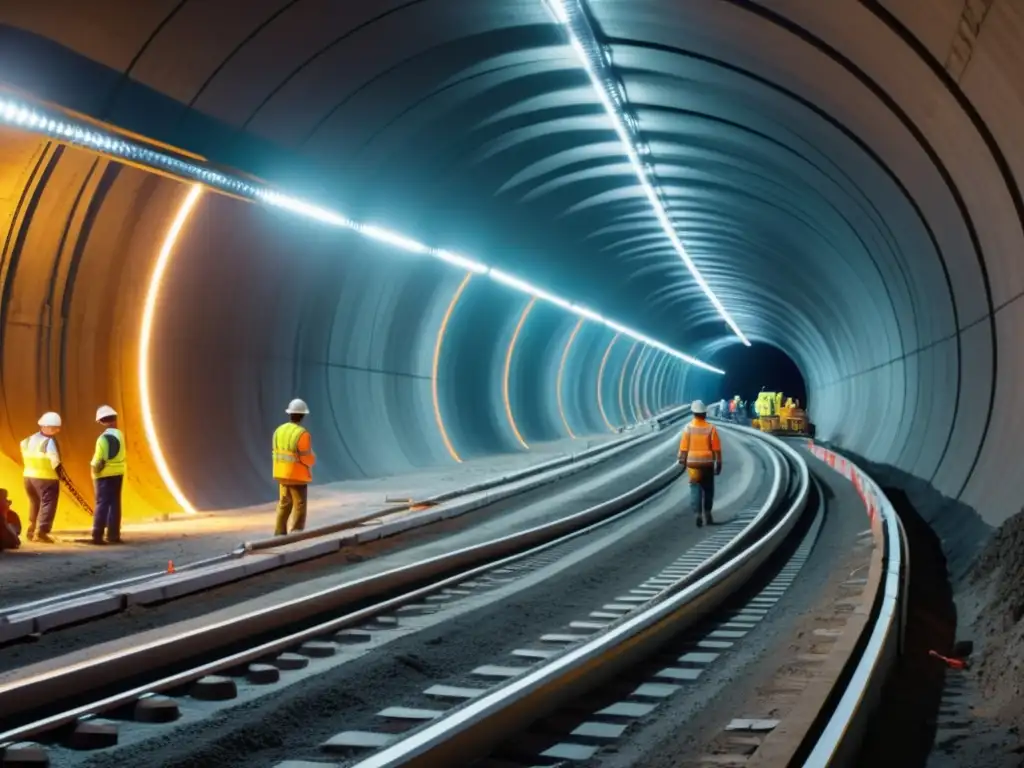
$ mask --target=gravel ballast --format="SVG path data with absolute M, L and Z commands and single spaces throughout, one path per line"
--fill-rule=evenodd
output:
M 171 768 L 206 765 L 231 766 L 271 766 L 285 759 L 326 759 L 316 746 L 340 731 L 367 728 L 379 710 L 392 706 L 445 708 L 436 700 L 425 699 L 421 692 L 433 684 L 466 685 L 470 671 L 483 664 L 521 664 L 508 654 L 516 648 L 536 646 L 541 634 L 564 631 L 569 621 L 583 619 L 622 592 L 629 591 L 709 533 L 707 529 L 696 529 L 685 509 L 687 489 L 682 483 L 674 485 L 640 513 L 653 516 L 646 525 L 626 533 L 633 517 L 588 535 L 588 540 L 607 537 L 613 543 L 599 554 L 497 603 L 491 603 L 446 622 L 396 640 L 381 649 L 251 703 L 223 711 L 194 724 L 171 729 L 148 742 L 88 758 L 76 764 L 108 768 L 125 765 L 160 766 Z M 485 688 L 486 682 L 476 680 L 475 685 Z

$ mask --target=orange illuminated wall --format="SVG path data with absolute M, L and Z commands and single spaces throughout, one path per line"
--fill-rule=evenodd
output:
M 129 522 L 175 513 L 183 508 L 168 491 L 167 478 L 150 449 L 154 431 L 146 427 L 152 416 L 140 377 L 142 326 L 155 265 L 165 253 L 165 266 L 172 267 L 174 238 L 170 236 L 191 193 L 188 186 L 30 135 L 0 128 L 0 242 L 6 243 L 0 276 L 5 299 L 2 311 L 2 404 L 5 418 L 0 421 L 0 484 L 7 488 L 18 512 L 27 520 L 27 498 L 23 491 L 19 442 L 37 429 L 36 419 L 45 410 L 60 411 L 65 425 L 58 439 L 66 470 L 81 493 L 92 503 L 93 493 L 89 465 L 99 428 L 94 419 L 97 406 L 108 403 L 118 411 L 129 451 L 129 473 L 124 492 L 124 519 Z M 68 495 L 62 493 L 55 528 L 57 532 L 87 530 L 93 521 Z

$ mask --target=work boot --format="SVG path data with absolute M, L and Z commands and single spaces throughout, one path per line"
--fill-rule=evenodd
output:
M 106 541 L 107 544 L 114 545 L 119 545 L 124 544 L 123 538 L 118 537 L 108 538 Z
M 698 514 L 696 517 L 696 526 L 700 529 L 703 525 L 703 519 L 702 515 Z
M 712 512 L 708 511 L 704 513 L 705 520 L 705 524 L 709 526 L 713 525 L 714 521 L 711 513 Z
M 47 533 L 37 533 L 34 540 L 42 543 L 46 543 L 51 544 L 56 543 L 54 539 Z
M 102 546 L 106 544 L 106 543 L 101 536 L 93 536 L 90 541 L 91 544 L 98 546 Z

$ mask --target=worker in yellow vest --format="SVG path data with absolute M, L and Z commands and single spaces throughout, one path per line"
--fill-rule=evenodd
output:
M 96 421 L 106 429 L 97 439 L 91 466 L 95 489 L 96 504 L 93 520 L 92 543 L 98 545 L 121 543 L 120 527 L 121 523 L 121 499 L 127 464 L 124 436 L 118 427 L 116 410 L 104 404 L 97 410 Z
M 308 492 L 308 486 L 312 479 L 311 469 L 315 464 L 315 455 L 312 450 L 310 433 L 300 424 L 309 411 L 307 404 L 302 399 L 293 399 L 285 410 L 291 419 L 276 429 L 273 436 L 272 452 L 273 458 L 273 476 L 279 483 L 279 501 L 276 520 L 275 535 L 286 535 L 289 520 L 294 509 L 292 532 L 301 531 L 305 528 Z
M 38 421 L 39 431 L 20 443 L 24 469 L 24 485 L 30 503 L 27 539 L 46 543 L 53 543 L 50 533 L 55 519 L 59 497 L 60 474 L 62 470 L 60 451 L 55 438 L 62 426 L 61 416 L 54 412 L 46 412 Z
M 707 409 L 703 401 L 697 400 L 691 404 L 692 421 L 684 428 L 680 441 L 678 453 L 679 464 L 686 467 L 689 477 L 690 486 L 691 508 L 696 517 L 697 526 L 713 524 L 712 511 L 715 489 L 715 477 L 722 472 L 722 452 L 720 438 L 716 428 L 706 420 Z

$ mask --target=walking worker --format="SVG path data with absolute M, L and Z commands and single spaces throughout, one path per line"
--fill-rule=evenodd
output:
M 106 404 L 97 409 L 96 420 L 105 429 L 97 439 L 91 466 L 95 489 L 96 505 L 93 519 L 92 544 L 99 545 L 121 543 L 120 527 L 121 523 L 121 501 L 124 479 L 127 467 L 124 436 L 118 427 L 118 416 L 115 410 Z
M 308 486 L 312 479 L 312 469 L 316 460 L 311 447 L 311 434 L 300 424 L 309 412 L 307 404 L 302 399 L 293 399 L 286 410 L 290 420 L 274 431 L 272 447 L 273 463 L 273 478 L 279 482 L 279 501 L 274 535 L 286 535 L 290 516 L 294 515 L 291 532 L 302 531 L 305 527 L 308 493 Z
M 683 430 L 679 446 L 678 458 L 679 464 L 687 468 L 690 486 L 691 508 L 696 517 L 697 527 L 713 524 L 712 511 L 715 488 L 715 477 L 722 472 L 722 452 L 718 430 L 706 420 L 707 409 L 703 401 L 697 400 L 690 405 L 693 419 Z
M 59 433 L 62 423 L 60 415 L 54 412 L 47 412 L 41 416 L 38 422 L 40 430 L 20 443 L 24 469 L 24 484 L 30 505 L 27 538 L 44 543 L 55 543 L 50 534 L 55 519 L 59 497 L 60 474 L 62 470 L 60 451 L 55 436 Z

